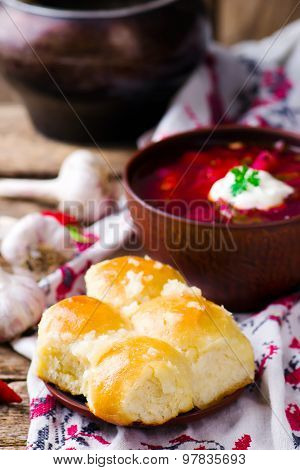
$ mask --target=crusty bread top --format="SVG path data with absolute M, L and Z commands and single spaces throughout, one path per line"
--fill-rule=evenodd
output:
M 159 296 L 164 285 L 170 280 L 174 279 L 183 282 L 185 282 L 181 274 L 170 266 L 160 263 L 149 258 L 142 258 L 131 256 L 126 257 L 121 257 L 106 261 L 100 263 L 91 267 L 86 274 L 87 295 L 94 297 L 104 302 L 119 308 L 123 308 L 134 303 L 138 304 L 142 302 Z
M 173 344 L 183 350 L 192 349 L 203 350 L 210 344 L 221 337 L 231 338 L 234 335 L 243 335 L 232 317 L 225 309 L 216 305 L 202 297 L 195 296 L 192 291 L 181 295 L 173 296 L 161 296 L 144 303 L 143 303 L 133 315 L 131 319 L 135 331 L 140 334 L 147 334 L 152 337 L 157 337 Z
M 60 336 L 62 340 L 69 341 L 73 341 L 91 332 L 95 332 L 98 335 L 105 334 L 111 331 L 116 331 L 120 329 L 129 327 L 127 321 L 114 309 L 110 306 L 96 299 L 86 296 L 76 296 L 61 301 L 51 307 L 44 313 L 43 318 L 39 328 L 39 336 L 43 338 L 54 333 Z

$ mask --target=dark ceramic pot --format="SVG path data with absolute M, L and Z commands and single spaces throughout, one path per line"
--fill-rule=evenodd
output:
M 77 142 L 131 140 L 156 123 L 163 113 L 169 100 L 202 58 L 205 49 L 207 34 L 207 22 L 202 0 L 155 0 L 129 7 L 120 10 L 108 10 L 70 11 L 46 8 L 24 3 L 18 0 L 1 0 L 0 5 L 0 65 L 3 75 L 20 93 L 35 125 L 43 133 L 54 138 Z
M 125 182 L 130 209 L 134 220 L 139 228 L 146 249 L 153 257 L 169 263 L 181 271 L 190 283 L 201 288 L 205 296 L 235 312 L 254 311 L 264 306 L 268 301 L 273 300 L 300 287 L 300 216 L 277 222 L 241 226 L 220 224 L 201 223 L 177 217 L 154 208 L 140 198 L 135 189 L 134 181 L 149 170 L 163 165 L 165 155 L 180 155 L 183 150 L 199 148 L 208 140 L 212 143 L 239 141 L 269 144 L 282 139 L 291 144 L 300 146 L 300 136 L 281 131 L 252 128 L 224 126 L 216 130 L 204 129 L 175 136 L 148 147 L 135 155 L 128 165 L 125 176 Z

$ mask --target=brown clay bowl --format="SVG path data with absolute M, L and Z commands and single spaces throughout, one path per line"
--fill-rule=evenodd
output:
M 224 398 L 219 402 L 209 408 L 204 410 L 196 409 L 178 416 L 161 426 L 178 425 L 185 425 L 211 415 L 223 408 L 233 403 L 237 400 L 244 390 L 243 388 Z M 86 404 L 84 397 L 80 396 L 74 396 L 62 391 L 52 384 L 46 383 L 45 384 L 50 393 L 56 398 L 58 402 L 70 409 L 102 425 L 104 421 L 97 417 L 91 412 Z M 151 426 L 143 425 L 139 423 L 135 423 L 130 427 L 139 428 L 151 428 Z
M 140 232 L 142 242 L 150 256 L 169 263 L 178 268 L 190 283 L 200 287 L 205 296 L 235 312 L 245 312 L 254 311 L 266 305 L 268 301 L 273 300 L 300 287 L 300 216 L 277 222 L 236 226 L 238 225 L 202 223 L 178 217 L 155 208 L 143 200 L 136 191 L 134 181 L 154 167 L 158 168 L 163 165 L 164 158 L 175 158 L 188 149 L 199 149 L 208 139 L 210 144 L 216 143 L 238 141 L 254 142 L 263 144 L 275 142 L 282 139 L 290 144 L 300 146 L 300 136 L 282 131 L 234 126 L 224 126 L 215 130 L 208 128 L 177 135 L 152 145 L 137 153 L 128 164 L 125 174 L 125 183 L 130 210 L 133 218 Z
M 37 129 L 48 136 L 58 139 L 76 142 L 128 141 L 134 139 L 144 131 L 155 125 L 164 112 L 169 100 L 203 58 L 207 40 L 207 18 L 202 0 L 137 0 L 130 6 L 105 10 L 93 9 L 87 10 L 54 8 L 59 4 L 59 0 L 49 0 L 45 3 L 53 7 L 42 6 L 43 2 L 24 2 L 20 0 L 0 0 L 0 69 L 3 75 L 19 92 Z

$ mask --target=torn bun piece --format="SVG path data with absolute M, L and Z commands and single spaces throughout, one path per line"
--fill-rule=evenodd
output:
M 111 341 L 128 333 L 130 327 L 117 311 L 110 306 L 88 296 L 77 296 L 63 300 L 49 308 L 43 315 L 39 328 L 37 351 L 37 362 L 36 367 L 38 376 L 47 382 L 53 383 L 63 390 L 79 396 L 82 392 L 82 377 L 86 369 L 93 360 L 94 354 L 98 354 Z

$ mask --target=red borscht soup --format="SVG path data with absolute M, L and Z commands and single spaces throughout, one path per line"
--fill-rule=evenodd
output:
M 149 169 L 145 168 L 135 176 L 132 183 L 138 195 L 149 204 L 161 210 L 177 216 L 201 222 L 229 222 L 235 224 L 251 224 L 285 220 L 300 214 L 300 149 L 289 147 L 282 142 L 278 142 L 272 147 L 234 142 L 228 145 L 214 145 L 202 151 L 190 150 L 184 152 L 176 157 L 168 156 L 160 166 Z M 213 185 L 235 167 L 248 168 L 254 173 L 261 170 L 269 173 L 275 178 L 291 186 L 295 190 L 280 205 L 266 210 L 253 209 L 249 210 L 241 210 L 221 200 L 214 202 L 209 201 L 209 194 Z

